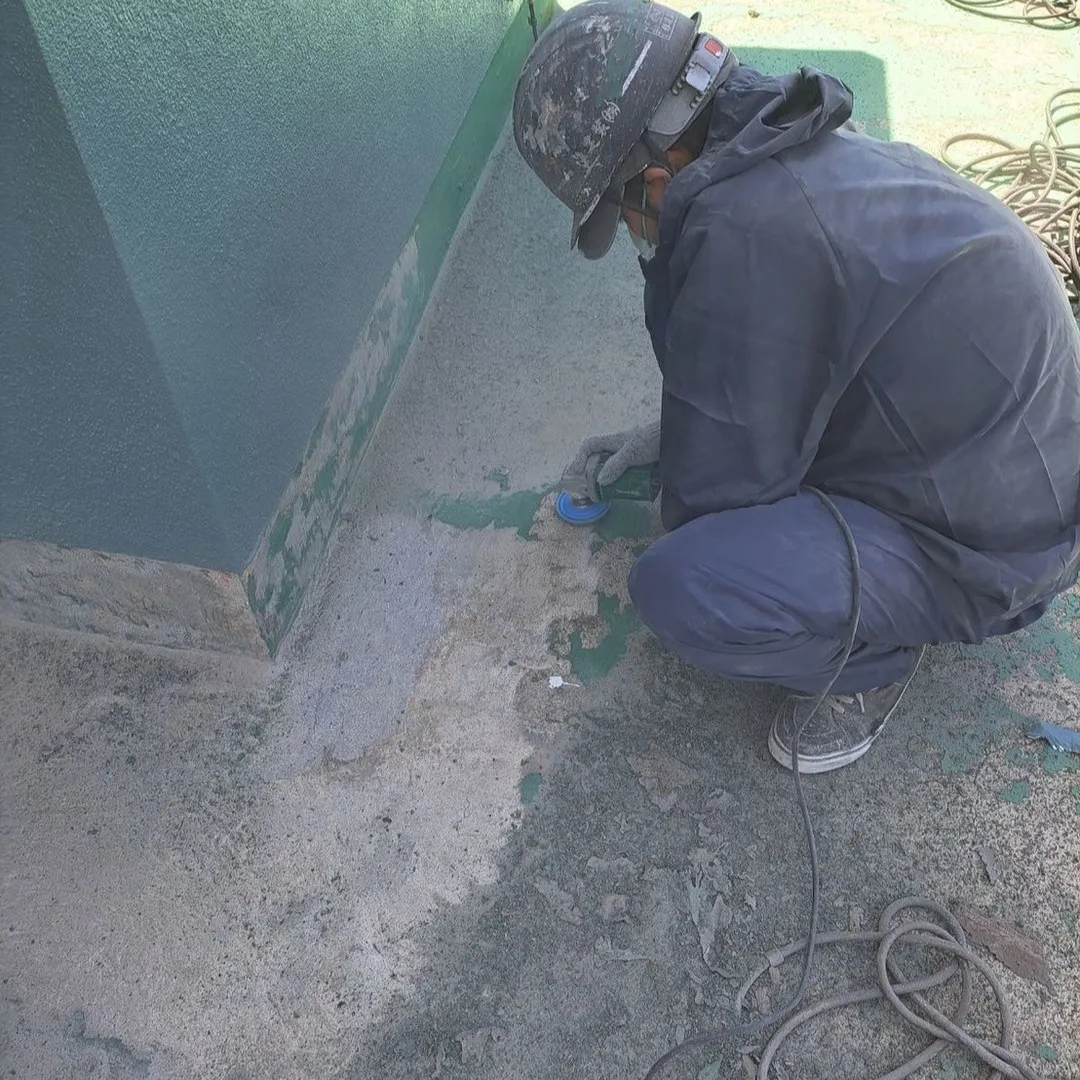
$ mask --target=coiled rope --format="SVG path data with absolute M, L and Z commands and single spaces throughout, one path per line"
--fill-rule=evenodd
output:
M 1066 141 L 1064 130 L 1068 125 L 1080 123 L 1080 87 L 1071 87 L 1055 93 L 1046 104 L 1047 134 L 1026 148 L 1017 147 L 998 137 L 982 133 L 967 133 L 954 136 L 946 141 L 941 152 L 942 159 L 947 165 L 997 196 L 1030 226 L 1045 246 L 1053 263 L 1064 279 L 1067 293 L 1074 307 L 1080 306 L 1080 125 L 1071 142 Z M 954 151 L 963 143 L 997 148 L 965 161 L 957 160 Z

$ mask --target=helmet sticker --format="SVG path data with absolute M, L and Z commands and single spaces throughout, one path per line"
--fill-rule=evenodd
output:
M 678 13 L 674 10 L 655 5 L 650 5 L 650 9 L 646 17 L 643 30 L 657 40 L 670 41 L 676 28 Z

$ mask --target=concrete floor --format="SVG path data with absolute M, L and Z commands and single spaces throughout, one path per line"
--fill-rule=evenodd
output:
M 568 254 L 566 218 L 506 146 L 497 154 L 376 438 L 321 582 L 277 665 L 121 645 L 12 625 L 0 626 L 0 782 L 3 847 L 0 1072 L 14 1077 L 390 1080 L 447 1076 L 481 1080 L 639 1077 L 672 1041 L 721 1022 L 735 983 L 767 950 L 801 934 L 807 917 L 805 856 L 789 777 L 770 762 L 763 738 L 777 693 L 711 680 L 663 654 L 626 605 L 625 574 L 658 525 L 647 508 L 621 506 L 595 534 L 568 529 L 552 517 L 550 489 L 584 433 L 652 418 L 660 384 L 641 324 L 639 278 L 627 242 L 597 266 Z M 1080 760 L 1024 738 L 1026 717 L 1075 724 L 1080 714 L 1080 597 L 1070 597 L 1031 631 L 981 649 L 935 649 L 897 719 L 862 763 L 807 785 L 823 858 L 824 922 L 830 929 L 873 921 L 891 898 L 912 893 L 969 904 L 1020 925 L 1046 949 L 1053 990 L 1002 970 L 1021 1049 L 1051 1077 L 1080 1076 Z M 1079 69 L 1078 37 L 996 25 L 933 2 L 813 4 L 813 15 L 708 5 L 704 21 L 761 59 L 826 54 L 862 95 L 861 122 L 933 149 L 956 129 L 985 128 L 1023 139 L 1039 133 L 1042 101 Z M 873 1008 L 818 1024 L 785 1049 L 773 1075 L 790 1080 L 877 1076 L 909 1043 Z M 706 967 L 689 907 L 688 876 L 719 898 L 720 928 Z M 870 961 L 822 959 L 819 987 L 864 981 Z M 702 1056 L 669 1074 L 711 1080 L 743 1073 Z M 981 1074 L 953 1055 L 924 1074 L 950 1080 Z M 978 848 L 992 850 L 998 873 L 991 883 Z

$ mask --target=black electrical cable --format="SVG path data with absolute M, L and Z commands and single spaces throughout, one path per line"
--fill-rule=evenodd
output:
M 1027 23 L 1045 29 L 1064 30 L 1080 28 L 1080 0 L 947 0 L 951 5 L 967 12 L 1004 21 Z
M 855 540 L 843 516 L 829 497 L 816 488 L 810 488 L 837 522 L 844 534 L 851 566 L 852 604 L 840 659 L 829 682 L 817 696 L 809 713 L 796 730 L 792 743 L 792 771 L 797 799 L 804 826 L 809 856 L 811 879 L 811 903 L 810 926 L 802 972 L 798 986 L 790 1002 L 780 1009 L 749 1023 L 736 1024 L 686 1040 L 671 1049 L 657 1060 L 646 1075 L 645 1080 L 653 1080 L 674 1057 L 694 1048 L 700 1048 L 736 1038 L 743 1041 L 781 1023 L 793 1013 L 806 995 L 817 941 L 820 894 L 819 867 L 815 835 L 797 764 L 800 736 L 825 701 L 849 660 L 855 641 L 861 613 L 862 590 L 861 569 Z
M 1070 302 L 1080 308 L 1080 132 L 1067 143 L 1064 131 L 1067 126 L 1080 124 L 1080 87 L 1070 87 L 1053 94 L 1045 106 L 1047 132 L 1043 138 L 1027 147 L 1017 147 L 993 135 L 976 132 L 955 135 L 946 141 L 941 152 L 942 159 L 947 165 L 995 195 L 1027 224 L 1043 243 L 1054 265 L 1063 277 Z M 971 143 L 984 149 L 976 156 L 960 162 L 954 156 L 955 147 Z
M 819 934 L 820 870 L 814 831 L 797 763 L 800 736 L 822 706 L 850 658 L 857 635 L 862 599 L 861 567 L 855 539 L 843 515 L 829 496 L 815 488 L 807 488 L 833 517 L 844 538 L 849 555 L 852 601 L 842 649 L 834 673 L 797 729 L 792 744 L 792 774 L 807 841 L 811 882 L 810 926 L 807 938 L 773 951 L 742 985 L 734 1002 L 736 1014 L 741 1016 L 746 995 L 758 978 L 800 952 L 805 954 L 799 984 L 787 1005 L 753 1021 L 738 1023 L 682 1041 L 655 1061 L 644 1080 L 654 1080 L 673 1059 L 689 1051 L 736 1040 L 741 1044 L 771 1028 L 777 1028 L 763 1049 L 757 1068 L 757 1080 L 768 1080 L 770 1067 L 780 1046 L 796 1028 L 825 1011 L 885 998 L 910 1025 L 934 1037 L 930 1046 L 876 1080 L 905 1080 L 950 1045 L 961 1045 L 992 1068 L 989 1080 L 1050 1080 L 1034 1072 L 1012 1048 L 1014 1024 L 1000 984 L 989 966 L 968 947 L 963 929 L 948 910 L 933 900 L 909 896 L 893 902 L 884 912 L 877 932 L 844 931 Z M 806 996 L 815 952 L 819 945 L 876 943 L 878 985 L 838 995 L 797 1011 Z M 977 1038 L 962 1028 L 970 1010 L 972 966 L 986 978 L 997 1000 L 1001 1029 L 1000 1044 Z M 898 944 L 922 946 L 954 957 L 944 967 L 921 979 L 907 981 L 890 954 Z M 922 996 L 925 991 L 942 985 L 958 974 L 961 981 L 960 999 L 953 1017 L 947 1017 Z M 946 925 L 920 919 L 893 923 L 900 912 L 915 909 L 932 914 Z M 923 1015 L 916 1012 L 903 1001 L 907 996 Z

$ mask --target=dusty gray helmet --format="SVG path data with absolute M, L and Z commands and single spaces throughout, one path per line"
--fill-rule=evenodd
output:
M 707 104 L 738 61 L 716 38 L 698 32 L 700 16 L 689 17 L 649 0 L 591 0 L 558 16 L 537 42 L 525 63 L 515 94 L 513 117 L 515 139 L 522 156 L 548 189 L 573 212 L 571 240 L 587 258 L 599 258 L 609 250 L 619 223 L 621 194 L 625 182 L 662 157 Z

